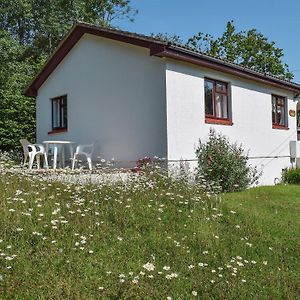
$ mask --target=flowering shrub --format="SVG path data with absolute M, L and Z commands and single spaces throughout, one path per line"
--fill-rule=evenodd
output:
M 296 168 L 298 169 L 288 169 L 284 170 L 282 175 L 283 181 L 283 182 L 291 184 L 300 184 L 300 168 Z
M 14 151 L 4 151 L 0 150 L 0 168 L 2 168 L 7 167 L 5 168 L 11 167 L 15 165 L 19 164 L 22 159 L 22 155 L 20 152 Z
M 196 153 L 198 160 L 198 168 L 197 170 L 198 178 L 203 178 L 209 181 L 215 182 L 216 184 L 220 186 L 223 192 L 227 192 L 240 191 L 245 189 L 255 182 L 259 178 L 256 168 L 249 166 L 248 162 L 248 158 L 241 145 L 233 144 L 229 142 L 228 138 L 221 134 L 211 130 L 206 143 L 200 142 L 199 146 L 196 151 Z
M 147 157 L 139 159 L 136 163 L 136 167 L 135 167 L 131 170 L 134 172 L 138 172 L 142 171 L 142 169 L 146 167 L 152 162 L 151 158 Z

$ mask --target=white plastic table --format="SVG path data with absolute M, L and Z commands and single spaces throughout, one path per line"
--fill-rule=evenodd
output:
M 62 166 L 64 169 L 65 165 L 65 151 L 64 147 L 65 145 L 69 145 L 70 153 L 71 158 L 73 158 L 73 149 L 72 145 L 76 143 L 75 142 L 69 141 L 43 141 L 43 142 L 46 146 L 46 153 L 48 154 L 50 144 L 51 145 L 53 145 L 54 152 L 53 155 L 54 155 L 53 160 L 53 169 L 56 169 L 57 167 L 57 161 L 58 147 L 61 146 L 61 150 Z

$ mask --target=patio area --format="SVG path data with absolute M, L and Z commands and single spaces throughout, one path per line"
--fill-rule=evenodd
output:
M 58 162 L 61 168 L 65 168 L 67 166 L 71 167 L 73 171 L 76 165 L 78 168 L 78 163 L 83 161 L 78 159 L 84 157 L 86 161 L 88 168 L 92 171 L 92 157 L 94 149 L 94 144 L 84 144 L 86 145 L 78 144 L 74 141 L 62 140 L 48 140 L 44 141 L 40 144 L 34 144 L 30 143 L 27 139 L 21 139 L 20 142 L 22 144 L 24 157 L 23 161 L 24 167 L 28 160 L 28 168 L 32 169 L 36 160 L 36 168 L 40 169 L 41 166 L 40 161 L 42 157 L 43 163 L 43 169 L 49 169 L 49 166 L 48 162 L 50 161 L 50 166 L 54 170 L 56 170 L 58 166 Z

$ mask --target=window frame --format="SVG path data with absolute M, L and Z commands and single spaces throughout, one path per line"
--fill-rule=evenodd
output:
M 231 106 L 231 86 L 229 82 L 227 82 L 220 80 L 207 77 L 204 77 L 204 105 L 205 119 L 205 123 L 212 124 L 229 125 L 233 125 L 232 119 Z M 206 103 L 205 84 L 207 82 L 211 82 L 213 85 L 212 93 L 213 105 L 213 111 L 216 112 L 216 107 L 217 103 L 216 96 L 219 94 L 227 97 L 227 118 L 221 118 L 217 117 L 214 115 L 206 114 L 205 107 L 206 107 Z M 217 84 L 225 85 L 226 87 L 226 91 L 217 90 Z
M 287 97 L 275 94 L 271 94 L 271 103 L 272 121 L 272 128 L 275 129 L 285 129 L 285 130 L 289 129 L 288 126 L 288 114 L 287 112 L 288 108 Z M 273 116 L 273 98 L 277 99 L 276 100 L 275 108 L 275 112 L 277 111 L 277 107 L 283 107 L 284 109 L 284 125 L 280 124 L 276 118 L 276 113 L 275 116 L 275 121 L 274 123 Z M 278 101 L 279 100 L 283 100 L 284 104 L 284 105 L 279 104 Z
M 296 117 L 297 131 L 300 132 L 300 110 L 296 110 Z
M 51 111 L 52 122 L 51 127 L 52 131 L 48 132 L 49 134 L 58 132 L 67 131 L 68 129 L 68 98 L 66 94 L 64 95 L 58 96 L 50 99 L 51 101 Z M 59 102 L 58 107 L 59 107 L 59 111 L 58 116 L 59 126 L 54 126 L 54 103 L 58 101 Z M 65 109 L 66 119 L 65 124 L 63 124 L 64 112 Z

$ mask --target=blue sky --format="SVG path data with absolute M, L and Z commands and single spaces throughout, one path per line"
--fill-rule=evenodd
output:
M 184 40 L 200 31 L 205 33 L 209 33 L 215 36 L 222 34 L 225 28 L 227 21 L 234 20 L 237 30 L 246 30 L 255 28 L 266 36 L 270 41 L 274 41 L 278 47 L 284 49 L 285 56 L 282 60 L 289 65 L 290 70 L 294 71 L 295 81 L 300 83 L 300 0 L 288 0 L 284 1 L 276 0 L 254 0 L 250 1 L 236 0 L 216 0 L 212 1 L 196 0 L 187 0 L 183 1 L 175 0 L 131 0 L 131 6 L 139 10 L 134 22 L 133 23 L 123 20 L 113 23 L 122 29 L 145 34 L 164 32 L 181 36 Z

